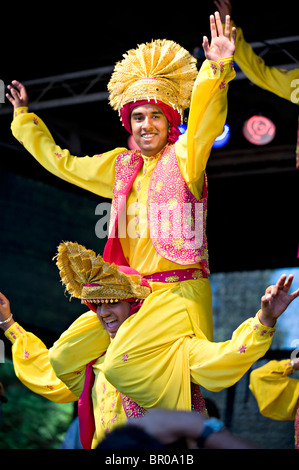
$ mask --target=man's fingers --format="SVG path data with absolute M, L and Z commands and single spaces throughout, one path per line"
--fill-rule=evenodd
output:
M 19 97 L 19 91 L 14 88 L 15 87 L 11 87 L 9 88 L 11 93 L 13 97 Z
M 291 301 L 298 297 L 299 295 L 299 289 L 297 289 L 297 290 L 290 294 L 291 300 Z
M 288 280 L 286 274 L 285 274 L 281 276 L 277 282 L 276 286 L 281 290 L 282 290 L 287 293 L 288 293 L 289 290 L 292 284 L 294 277 L 293 275 L 289 275 Z
M 235 45 L 236 39 L 236 29 L 234 26 L 232 29 L 232 33 L 231 40 L 232 44 Z
M 280 277 L 277 282 L 276 285 L 278 288 L 282 289 L 284 287 L 286 279 L 287 276 L 285 274 L 281 276 Z
M 11 85 L 8 85 L 7 89 L 8 87 L 10 90 L 11 91 L 15 91 L 21 96 L 26 94 L 26 90 L 24 85 L 20 82 L 16 80 L 12 80 Z
M 276 296 L 278 291 L 278 287 L 273 285 L 270 285 L 266 290 L 264 295 L 262 296 L 261 301 L 264 302 L 268 302 Z
M 25 88 L 23 84 L 22 86 L 22 83 L 16 80 L 12 80 L 12 85 L 20 90 Z
M 208 38 L 205 35 L 203 38 L 202 48 L 203 47 L 205 54 L 208 52 L 209 46 Z
M 285 292 L 288 292 L 292 284 L 294 277 L 293 275 L 289 275 L 288 279 L 286 280 L 285 280 L 283 288 L 284 288 Z
M 225 22 L 225 37 L 229 39 L 230 37 L 230 16 L 228 15 L 226 15 Z
M 14 103 L 14 99 L 12 97 L 9 93 L 6 93 L 6 98 L 13 104 Z
M 271 294 L 266 294 L 261 297 L 261 302 L 263 303 L 268 302 L 271 298 Z
M 218 11 L 216 11 L 215 14 L 216 23 L 218 34 L 218 36 L 223 36 L 223 29 L 221 20 L 220 15 Z M 230 17 L 228 17 L 229 19 L 228 21 L 229 25 L 229 29 L 230 27 Z M 227 23 L 227 18 L 226 21 Z
M 24 85 L 18 81 L 17 80 L 13 80 L 10 85 L 7 86 L 7 90 L 8 89 L 10 93 L 7 93 L 6 96 L 7 98 L 13 106 L 15 108 L 22 106 L 28 106 L 29 101 L 26 89 Z
M 19 94 L 19 90 L 17 90 L 14 86 L 8 85 L 7 87 L 9 90 L 11 94 L 14 99 L 16 98 L 20 98 Z
M 0 291 L 0 305 L 4 306 L 7 305 L 8 301 L 8 300 Z
M 217 33 L 215 21 L 214 15 L 210 15 L 210 22 L 211 38 L 212 40 L 216 38 L 217 38 Z
M 291 287 L 294 278 L 293 274 L 288 276 L 284 274 L 279 279 L 276 284 L 277 285 L 272 285 L 267 288 L 263 297 L 262 296 L 262 301 L 269 301 L 270 298 L 274 298 L 282 289 L 287 295 Z M 299 289 L 296 290 L 296 291 L 291 294 L 292 300 L 299 296 Z

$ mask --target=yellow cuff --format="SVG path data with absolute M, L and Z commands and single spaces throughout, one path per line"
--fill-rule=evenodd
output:
M 23 114 L 28 113 L 28 107 L 19 107 L 15 109 L 14 108 L 14 112 L 13 114 L 14 118 L 15 118 L 20 115 Z
M 283 364 L 283 369 L 282 376 L 287 376 L 292 374 L 296 371 L 295 370 L 292 363 L 290 359 L 288 360 L 286 360 Z
M 12 326 L 7 329 L 4 334 L 12 343 L 13 345 L 17 338 L 19 337 L 24 334 L 25 334 L 25 330 L 16 322 L 14 322 Z
M 255 332 L 256 336 L 263 336 L 272 337 L 275 331 L 276 331 L 275 327 L 268 327 L 262 324 L 259 319 L 259 314 L 260 310 L 259 310 L 254 318 L 254 324 L 253 329 Z
M 211 60 L 206 59 L 203 63 L 200 70 L 195 82 L 195 86 L 199 86 L 201 79 L 201 72 L 206 72 L 209 78 L 221 81 L 219 85 L 220 89 L 224 89 L 227 83 L 232 80 L 235 76 L 234 64 L 233 55 L 225 58 L 220 59 L 216 62 Z
M 208 60 L 209 65 L 212 70 L 212 71 L 215 76 L 218 70 L 221 73 L 235 69 L 234 68 L 234 60 L 233 56 L 229 56 L 231 57 L 226 57 L 218 60 L 217 62 L 210 60 Z

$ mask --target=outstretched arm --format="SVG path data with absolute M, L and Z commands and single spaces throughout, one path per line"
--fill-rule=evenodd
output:
M 278 317 L 285 311 L 287 307 L 295 298 L 299 296 L 299 289 L 291 294 L 289 292 L 293 279 L 292 275 L 286 280 L 286 275 L 282 275 L 275 286 L 269 286 L 261 300 L 261 309 L 254 318 L 250 318 L 241 324 L 234 332 L 230 340 L 225 342 L 214 343 L 206 340 L 202 340 L 194 337 L 190 341 L 190 355 L 189 353 L 191 375 L 194 381 L 208 389 L 213 391 L 217 391 L 230 386 L 237 382 L 255 362 L 265 354 L 271 345 L 272 337 L 274 333 L 274 326 Z
M 295 418 L 298 405 L 299 393 L 299 380 L 290 376 L 294 371 L 299 369 L 299 358 L 295 358 L 293 367 L 290 359 L 283 360 L 279 361 L 273 360 L 260 367 L 253 370 L 250 375 L 250 383 L 249 387 L 256 399 L 262 415 L 272 419 L 281 420 L 294 420 Z
M 14 119 L 11 126 L 12 132 L 14 136 L 33 156 L 46 170 L 68 182 L 106 198 L 112 198 L 112 189 L 114 185 L 114 166 L 117 156 L 126 149 L 119 148 L 103 154 L 98 154 L 91 158 L 87 156 L 79 158 L 71 154 L 69 150 L 62 148 L 56 144 L 48 128 L 38 116 L 32 113 L 27 112 L 29 101 L 28 94 L 24 85 L 15 79 L 10 86 L 8 85 L 9 93 L 5 95 L 14 108 Z
M 63 403 L 77 401 L 80 394 L 76 395 L 60 380 L 57 377 L 50 363 L 48 355 L 48 350 L 41 340 L 33 334 L 24 330 L 18 323 L 12 319 L 8 322 L 0 325 L 5 332 L 5 336 L 12 342 L 12 353 L 14 368 L 16 375 L 23 384 L 32 391 L 52 401 L 59 403 Z M 0 322 L 5 321 L 11 317 L 10 301 L 0 292 Z M 83 388 L 84 374 L 82 374 L 82 383 L 81 388 Z
M 203 46 L 207 60 L 202 65 L 192 92 L 187 131 L 176 143 L 176 152 L 183 175 L 187 183 L 198 182 L 203 176 L 214 140 L 222 133 L 227 115 L 227 98 L 228 84 L 235 76 L 232 57 L 235 49 L 235 28 L 230 39 L 230 18 L 227 16 L 225 33 L 223 31 L 219 13 L 210 16 L 211 41 L 210 45 L 206 35 L 203 39 Z M 195 196 L 201 198 L 201 193 Z M 203 184 L 203 179 L 201 179 L 201 185 Z
M 237 36 L 235 53 L 234 58 L 238 65 L 246 76 L 250 80 L 256 85 L 273 93 L 285 99 L 298 104 L 297 97 L 298 94 L 296 90 L 297 82 L 299 78 L 299 69 L 295 68 L 291 70 L 287 70 L 280 68 L 269 66 L 265 64 L 264 60 L 255 53 L 251 46 L 244 38 L 242 29 L 239 26 L 236 30 Z M 214 3 L 220 13 L 222 23 L 224 24 L 226 15 L 232 15 L 232 8 L 230 0 L 215 0 Z

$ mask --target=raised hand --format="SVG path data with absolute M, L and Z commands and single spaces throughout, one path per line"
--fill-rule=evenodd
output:
M 203 42 L 203 47 L 205 55 L 208 60 L 212 60 L 216 62 L 220 59 L 233 56 L 234 54 L 235 48 L 236 28 L 232 27 L 232 35 L 230 39 L 230 16 L 226 15 L 224 34 L 223 32 L 223 28 L 219 12 L 215 12 L 215 16 L 213 15 L 210 16 L 211 44 L 209 44 L 208 38 L 204 35 Z
M 21 107 L 28 107 L 29 101 L 29 100 L 25 86 L 21 83 L 13 79 L 12 84 L 7 86 L 8 90 L 11 92 L 6 94 L 7 99 L 10 101 L 14 108 L 15 109 Z
M 269 286 L 266 290 L 264 295 L 261 299 L 261 306 L 260 319 L 261 323 L 267 326 L 274 326 L 276 321 L 282 314 L 293 300 L 299 296 L 299 289 L 290 294 L 289 292 L 294 276 L 290 275 L 287 280 L 287 275 L 282 275 L 275 285 Z

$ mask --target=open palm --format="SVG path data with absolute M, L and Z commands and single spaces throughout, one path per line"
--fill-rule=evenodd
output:
M 279 279 L 275 285 L 270 286 L 266 289 L 265 294 L 261 299 L 261 308 L 263 315 L 274 320 L 275 320 L 285 311 L 288 306 L 295 298 L 299 296 L 299 288 L 294 293 L 288 294 L 293 280 L 293 275 L 290 275 L 286 280 L 287 276 L 283 274 Z
M 225 26 L 224 33 L 221 21 L 219 12 L 215 12 L 215 16 L 213 15 L 210 16 L 211 44 L 209 44 L 208 38 L 205 36 L 203 39 L 203 47 L 205 55 L 208 60 L 212 60 L 216 62 L 220 59 L 233 56 L 234 55 L 235 47 L 236 29 L 232 27 L 232 35 L 230 39 L 230 17 L 226 16 Z

